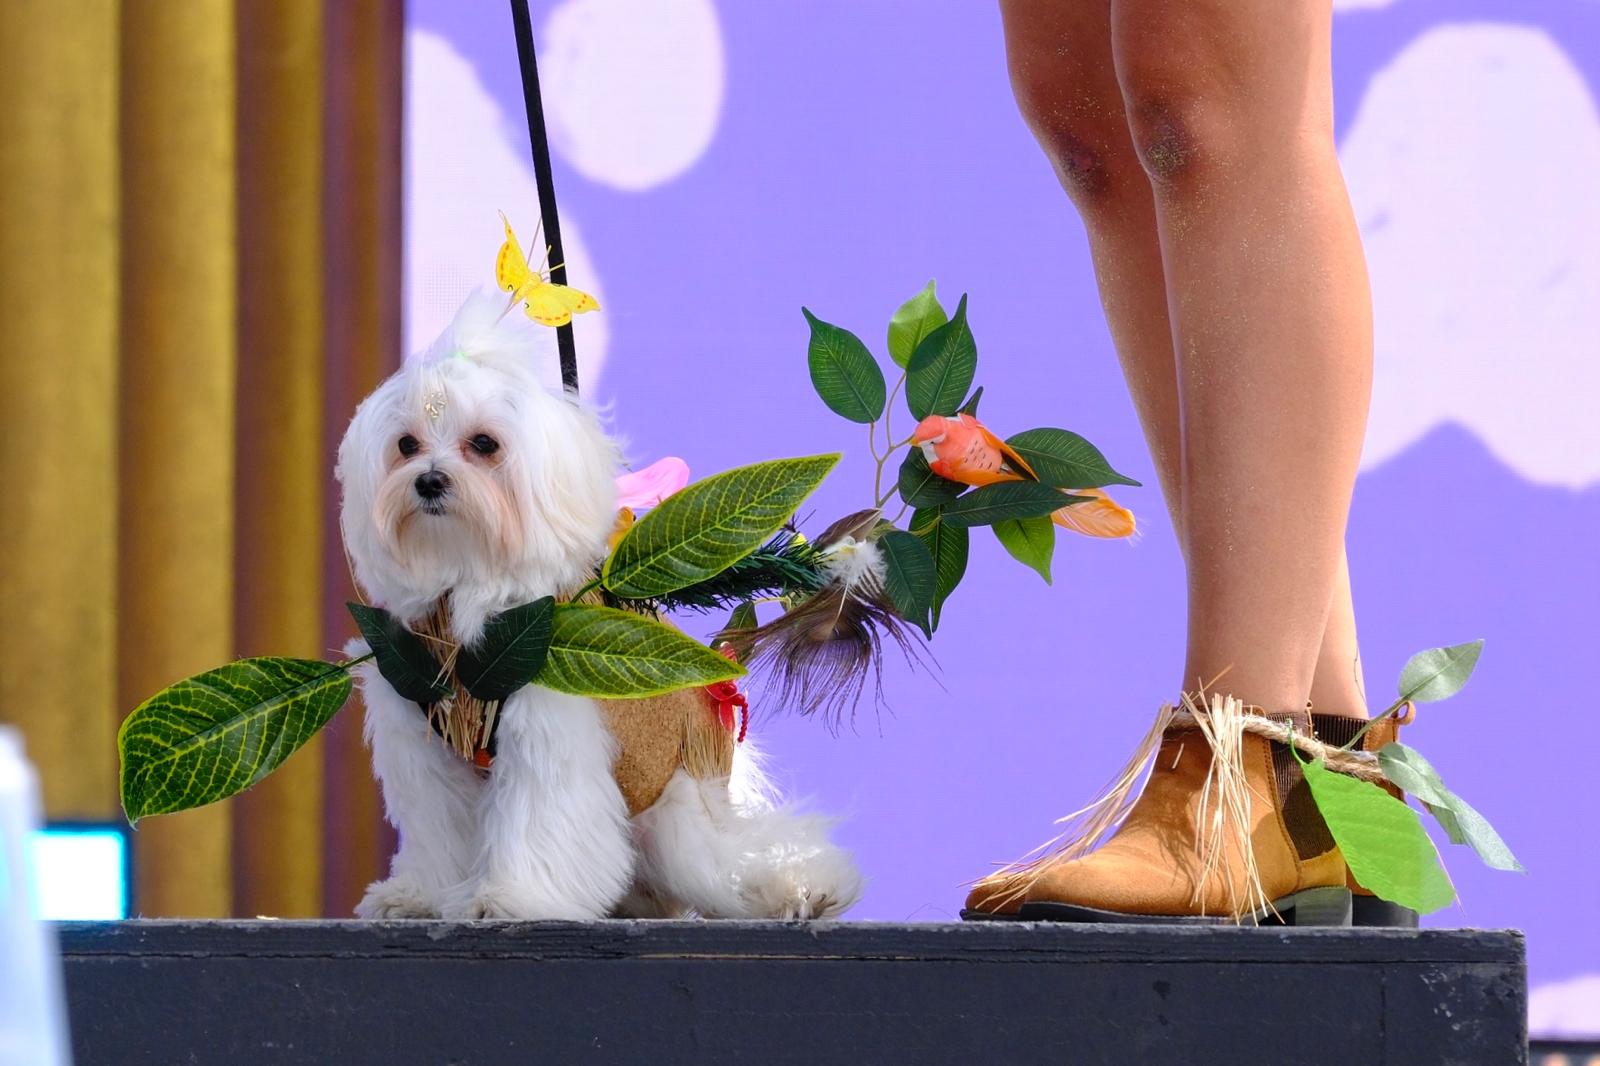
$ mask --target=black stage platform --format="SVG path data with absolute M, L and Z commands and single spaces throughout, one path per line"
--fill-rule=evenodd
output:
M 1517 931 L 1179 928 L 1154 926 L 701 922 L 509 923 L 205 922 L 139 921 L 61 926 L 77 1066 L 196 1063 L 465 1064 L 505 1063 L 1016 1064 L 1028 1063 L 1335 1064 L 1342 1066 L 1523 1063 L 1527 1059 L 1524 942 Z

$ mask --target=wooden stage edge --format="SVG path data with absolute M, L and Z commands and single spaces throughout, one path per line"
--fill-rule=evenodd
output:
M 1526 953 L 1521 933 L 1509 930 L 1240 928 L 1012 923 L 472 922 L 257 921 L 66 923 L 59 927 L 78 1066 L 106 1063 L 557 1063 L 1056 1063 L 1311 1064 L 1423 1066 L 1430 1063 L 1526 1063 Z

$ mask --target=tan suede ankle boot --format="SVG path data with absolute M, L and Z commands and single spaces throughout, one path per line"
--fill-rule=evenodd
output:
M 1351 876 L 1347 876 L 1347 882 L 1353 894 L 1352 923 L 1357 926 L 1376 926 L 1415 928 L 1419 925 L 1417 912 L 1406 907 L 1380 899 L 1364 888 Z M 1397 740 L 1400 727 L 1411 723 L 1415 716 L 1415 705 L 1408 702 L 1397 714 L 1376 723 L 1362 735 L 1356 750 L 1375 752 L 1385 745 Z M 1317 738 L 1328 744 L 1343 747 L 1365 723 L 1366 719 L 1316 713 L 1311 716 Z M 1394 784 L 1384 784 L 1385 789 L 1404 802 L 1404 793 Z
M 964 918 L 1014 917 L 1026 920 L 1213 923 L 1265 921 L 1302 925 L 1349 925 L 1351 900 L 1344 862 L 1310 796 L 1297 760 L 1287 746 L 1244 730 L 1239 723 L 1246 709 L 1236 701 L 1213 697 L 1209 706 L 1191 701 L 1162 732 L 1148 781 L 1101 846 L 1084 854 L 1083 850 L 1110 829 L 1111 816 L 1102 817 L 1100 831 L 1071 843 L 1054 856 L 1001 872 L 978 883 L 968 898 Z M 1304 711 L 1261 716 L 1311 736 L 1310 715 Z

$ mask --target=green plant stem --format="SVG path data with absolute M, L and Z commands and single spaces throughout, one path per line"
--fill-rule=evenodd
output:
M 337 665 L 347 670 L 375 658 L 375 653 L 371 651 L 367 653 L 355 658 L 338 663 Z
M 873 491 L 875 501 L 874 506 L 879 509 L 896 493 L 897 487 L 891 487 L 887 494 L 882 491 L 882 476 L 884 467 L 888 460 L 895 452 L 911 443 L 915 436 L 897 442 L 891 443 L 886 451 L 881 457 L 877 457 L 877 464 L 875 472 Z
M 1351 750 L 1359 743 L 1366 732 L 1378 722 L 1392 715 L 1404 705 L 1405 701 L 1398 700 L 1381 713 L 1367 721 L 1352 737 L 1348 742 L 1341 746 L 1341 750 Z
M 881 508 L 893 491 L 887 495 L 882 493 L 882 479 L 883 469 L 888 459 L 900 447 L 909 442 L 911 438 L 897 444 L 892 442 L 892 412 L 894 400 L 907 379 L 908 373 L 903 371 L 890 390 L 885 405 L 883 417 L 884 434 L 887 450 L 880 456 L 876 449 L 875 440 L 876 421 L 869 424 L 869 448 L 876 462 L 873 490 L 876 507 Z
M 601 582 L 601 578 L 597 576 L 579 589 L 571 598 L 571 602 L 576 602 L 581 601 L 584 596 L 600 587 Z
M 895 398 L 902 386 L 908 378 L 908 371 L 903 371 L 890 390 L 884 409 L 884 429 L 886 442 L 892 440 L 892 411 Z

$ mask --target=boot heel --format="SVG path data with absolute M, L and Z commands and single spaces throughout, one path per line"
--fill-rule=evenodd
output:
M 1278 905 L 1288 924 L 1296 926 L 1316 926 L 1347 927 L 1352 924 L 1352 893 L 1345 887 L 1326 887 L 1303 890 L 1282 901 Z
M 1353 897 L 1352 924 L 1361 927 L 1419 928 L 1419 918 L 1416 911 L 1374 896 L 1357 894 Z

